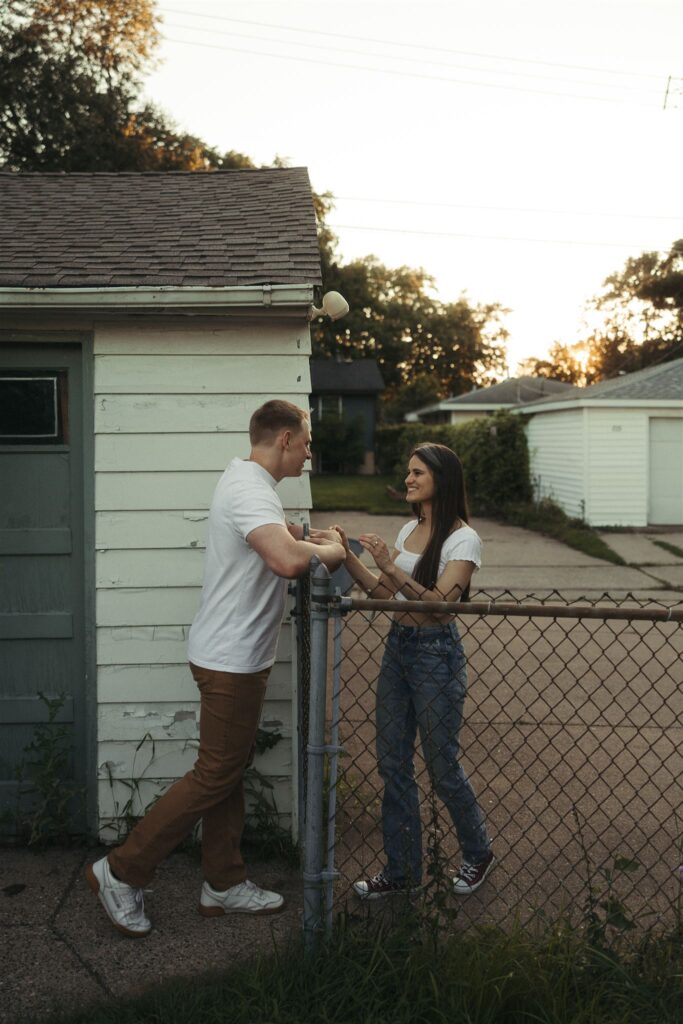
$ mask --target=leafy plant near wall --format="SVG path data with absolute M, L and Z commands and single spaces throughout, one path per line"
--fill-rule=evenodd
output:
M 148 731 L 140 740 L 135 749 L 131 771 L 131 778 L 115 780 L 113 776 L 110 763 L 105 763 L 109 785 L 112 793 L 114 812 L 114 819 L 103 826 L 100 833 L 109 833 L 103 836 L 104 839 L 118 844 L 124 841 L 137 823 L 159 798 L 162 793 L 158 793 L 139 813 L 134 808 L 142 806 L 142 801 L 140 785 L 156 757 L 156 745 L 153 737 Z M 148 762 L 139 774 L 136 774 L 136 761 L 139 753 L 148 741 L 151 746 Z M 128 791 L 128 797 L 122 806 L 114 794 L 114 786 L 116 780 Z
M 274 795 L 272 782 L 252 765 L 245 772 L 244 787 L 245 795 L 250 798 L 251 805 L 245 826 L 243 842 L 253 855 L 265 859 L 280 858 L 293 865 L 298 864 L 299 856 L 298 850 L 288 829 L 283 828 Z M 265 730 L 260 727 L 257 731 L 255 747 L 259 754 L 276 746 L 283 738 L 281 733 L 276 730 Z
M 51 698 L 39 691 L 38 698 L 47 711 L 47 721 L 36 724 L 31 742 L 23 749 L 23 757 L 14 770 L 17 784 L 17 804 L 12 820 L 7 821 L 15 841 L 31 846 L 41 847 L 56 843 L 66 844 L 83 837 L 74 823 L 84 809 L 85 789 L 73 782 L 71 765 L 72 757 L 71 729 L 56 720 L 66 701 L 64 694 Z
M 255 767 L 251 766 L 246 769 L 244 779 L 244 790 L 251 803 L 245 827 L 243 841 L 253 854 L 264 859 L 281 858 L 291 863 L 298 863 L 298 853 L 289 831 L 280 825 L 280 817 L 273 793 L 273 783 Z M 154 739 L 148 731 L 141 739 L 135 749 L 130 779 L 115 780 L 111 772 L 111 767 L 107 765 L 109 784 L 113 794 L 115 781 L 119 781 L 128 791 L 128 797 L 123 805 L 114 797 L 115 819 L 104 826 L 103 832 L 107 832 L 106 840 L 121 844 L 140 820 L 161 796 L 161 791 L 137 813 L 136 808 L 141 807 L 141 785 L 146 773 L 156 759 L 156 747 Z M 260 754 L 274 747 L 284 737 L 276 730 L 258 728 L 254 749 Z M 190 852 L 199 845 L 199 822 L 192 833 L 182 845 L 183 849 Z M 149 750 L 149 759 L 140 773 L 136 775 L 136 758 L 148 742 L 151 746 Z

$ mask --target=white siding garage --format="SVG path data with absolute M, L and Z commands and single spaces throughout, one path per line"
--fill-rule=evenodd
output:
M 586 443 L 585 457 L 586 477 L 586 521 L 593 525 L 638 526 L 647 525 L 647 446 L 648 418 L 645 410 L 621 407 L 584 408 Z
M 584 513 L 583 502 L 584 490 L 583 411 L 579 409 L 561 411 L 542 417 L 532 417 L 527 428 L 531 474 L 536 499 L 551 498 L 573 517 L 582 517 Z
M 186 646 L 188 631 L 198 606 L 202 578 L 207 514 L 215 484 L 231 458 L 249 454 L 247 426 L 252 411 L 273 396 L 308 407 L 310 336 L 306 322 L 240 318 L 235 324 L 227 320 L 130 327 L 124 323 L 99 325 L 94 333 L 96 577 L 98 712 L 98 803 L 103 838 L 116 835 L 120 813 L 135 791 L 132 812 L 138 813 L 173 780 L 190 769 L 195 758 L 199 709 L 196 687 L 187 667 Z M 270 780 L 279 812 L 288 820 L 294 808 L 292 778 L 296 760 L 293 714 L 292 624 L 288 616 L 281 632 L 276 665 L 271 673 L 262 724 L 277 730 L 283 739 L 259 759 L 258 770 Z M 302 522 L 311 505 L 308 477 L 283 481 L 278 490 L 292 522 Z
M 590 525 L 643 527 L 649 524 L 683 525 L 683 358 L 669 363 L 536 402 L 515 410 L 530 416 L 527 426 L 531 473 L 537 497 L 551 497 L 572 517 L 584 518 Z
M 64 713 L 74 736 L 76 782 L 88 788 L 88 825 L 113 840 L 122 817 L 140 812 L 161 790 L 191 767 L 197 746 L 199 701 L 187 664 L 186 637 L 199 603 L 207 511 L 218 478 L 233 456 L 247 456 L 249 415 L 266 400 L 281 397 L 308 408 L 311 304 L 321 275 L 311 184 L 303 167 L 209 173 L 0 175 L 0 301 L 1 381 L 58 380 L 59 418 L 54 464 L 73 469 L 68 522 L 44 473 L 15 458 L 33 508 L 51 513 L 29 522 L 32 546 L 54 542 L 70 563 L 73 586 L 55 596 L 46 585 L 30 596 L 36 660 L 23 645 L 26 615 L 4 615 L 5 632 L 15 654 L 11 674 L 0 674 L 0 698 L 11 703 L 16 725 L 40 721 L 37 693 L 59 694 L 44 624 L 54 631 L 54 617 L 74 650 L 76 684 Z M 291 621 L 285 622 L 269 682 L 262 724 L 282 737 L 255 765 L 271 783 L 279 812 L 295 829 L 297 812 L 296 665 Z M 311 506 L 308 478 L 284 481 L 279 490 L 290 520 L 304 522 Z M 11 496 L 0 488 L 0 527 L 18 518 Z M 0 797 L 19 757 L 20 752 L 0 768 Z M 15 610 L 1 593 L 0 616 Z M 16 530 L 8 540 L 24 556 Z

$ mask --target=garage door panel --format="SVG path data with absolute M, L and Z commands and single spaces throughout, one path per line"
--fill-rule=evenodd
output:
M 650 422 L 649 451 L 649 522 L 655 525 L 678 525 L 683 523 L 683 418 L 651 417 Z

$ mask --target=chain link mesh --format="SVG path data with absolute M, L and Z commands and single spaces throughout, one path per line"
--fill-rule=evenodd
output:
M 675 871 L 682 859 L 681 784 L 683 769 L 683 623 L 614 618 L 613 608 L 671 608 L 670 603 L 641 600 L 629 593 L 566 600 L 556 591 L 520 596 L 504 591 L 472 594 L 470 600 L 547 606 L 545 612 L 558 608 L 558 616 L 477 614 L 458 614 L 457 623 L 467 658 L 468 687 L 460 738 L 460 760 L 477 794 L 498 863 L 479 891 L 457 900 L 467 919 L 480 922 L 582 913 L 589 907 L 620 927 L 651 926 L 667 921 L 681 893 Z M 352 882 L 373 876 L 385 867 L 382 828 L 382 783 L 378 771 L 376 749 L 376 685 L 391 619 L 387 611 L 351 610 L 344 618 L 340 658 L 329 657 L 328 694 L 335 672 L 340 674 L 339 736 L 341 745 L 336 800 L 336 906 L 353 899 Z M 452 876 L 462 860 L 451 817 L 433 793 L 418 734 L 413 765 L 420 798 L 423 852 L 436 845 Z M 561 618 L 562 609 L 591 605 L 597 618 Z

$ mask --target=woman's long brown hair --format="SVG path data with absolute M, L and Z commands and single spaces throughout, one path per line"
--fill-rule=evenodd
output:
M 449 447 L 436 443 L 423 443 L 413 449 L 410 455 L 419 458 L 432 473 L 434 481 L 434 496 L 432 500 L 432 510 L 431 533 L 426 547 L 419 559 L 413 573 L 413 578 L 428 589 L 432 589 L 438 580 L 440 556 L 443 545 L 458 522 L 469 523 L 469 513 L 465 483 L 462 465 L 457 455 Z M 420 503 L 412 504 L 413 511 L 419 520 L 423 519 Z M 461 600 L 469 600 L 469 584 L 461 596 Z

